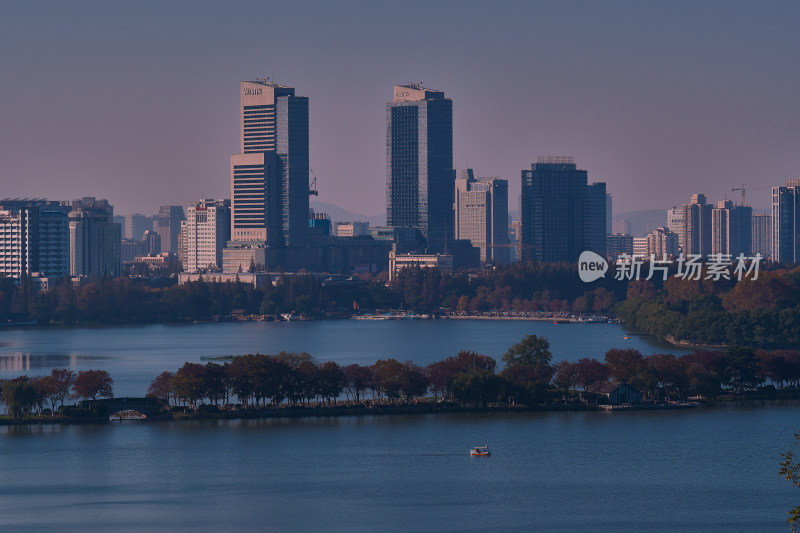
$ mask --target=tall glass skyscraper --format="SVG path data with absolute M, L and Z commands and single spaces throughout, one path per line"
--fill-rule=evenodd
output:
M 789 180 L 786 187 L 772 187 L 772 221 L 773 229 L 772 244 L 774 261 L 781 263 L 800 263 L 800 180 Z
M 387 225 L 418 228 L 426 240 L 429 253 L 445 251 L 448 241 L 454 238 L 454 213 L 453 209 L 455 173 L 453 168 L 452 101 L 444 96 L 444 92 L 425 88 L 418 84 L 395 85 L 393 101 L 387 104 Z
M 606 253 L 605 231 L 606 227 L 606 183 L 588 184 L 587 171 L 578 169 L 571 156 L 544 156 L 538 158 L 537 163 L 531 165 L 531 169 L 522 171 L 521 223 L 522 229 L 522 259 L 552 262 L 575 262 L 583 250 L 591 250 L 601 255 Z
M 274 83 L 268 80 L 260 79 L 256 81 L 244 81 L 240 83 L 241 113 L 241 153 L 231 155 L 231 239 L 235 241 L 261 241 L 274 245 L 305 246 L 308 224 L 309 202 L 309 129 L 308 98 L 295 96 L 295 89 Z

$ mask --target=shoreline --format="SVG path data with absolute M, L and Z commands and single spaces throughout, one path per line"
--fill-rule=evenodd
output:
M 711 402 L 674 402 L 663 404 L 650 403 L 613 405 L 593 404 L 559 404 L 536 406 L 495 406 L 475 407 L 452 405 L 418 405 L 372 406 L 287 407 L 231 411 L 193 412 L 170 412 L 142 418 L 120 419 L 111 419 L 112 415 L 87 417 L 43 417 L 26 419 L 13 423 L 7 418 L 0 419 L 0 426 L 63 425 L 81 425 L 85 424 L 100 425 L 128 422 L 141 422 L 219 420 L 283 419 L 380 416 L 405 416 L 435 414 L 483 414 L 594 412 L 605 414 L 619 412 L 667 411 L 694 409 L 740 407 L 767 407 L 774 404 L 800 404 L 800 395 L 786 398 L 743 398 L 721 399 Z

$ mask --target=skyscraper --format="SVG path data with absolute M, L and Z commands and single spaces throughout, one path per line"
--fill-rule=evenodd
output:
M 751 253 L 753 255 L 759 254 L 765 258 L 773 259 L 772 242 L 772 216 L 765 214 L 753 214 L 751 224 L 752 224 Z
M 587 200 L 584 221 L 585 228 L 584 232 L 585 238 L 584 249 L 593 251 L 603 257 L 605 257 L 607 251 L 606 244 L 606 239 L 608 232 L 608 209 L 610 196 L 606 192 L 606 183 L 602 182 L 598 182 L 587 185 Z
M 679 239 L 685 255 L 699 255 L 705 257 L 712 253 L 712 205 L 706 203 L 706 198 L 704 194 L 695 194 L 691 196 L 689 204 L 684 204 L 683 209 L 684 213 L 683 238 Z
M 442 252 L 454 235 L 454 216 L 453 212 L 454 190 L 452 115 L 452 101 L 444 96 L 444 92 L 425 88 L 418 84 L 395 85 L 393 101 L 387 104 L 387 225 L 418 228 L 426 240 L 429 252 Z
M 605 183 L 587 184 L 587 171 L 578 169 L 571 156 L 542 156 L 527 170 L 522 170 L 522 199 L 521 204 L 522 250 L 523 260 L 575 262 L 582 251 L 591 250 L 602 255 L 606 253 Z
M 455 183 L 455 239 L 468 239 L 474 247 L 480 248 L 480 261 L 501 264 L 509 263 L 510 249 L 508 242 L 508 180 L 485 178 L 476 179 L 471 169 L 464 169 Z
M 728 254 L 735 258 L 740 254 L 749 255 L 751 248 L 751 230 L 752 208 L 748 206 L 734 206 L 731 200 L 717 202 L 717 207 L 712 210 L 712 254 Z
M 70 262 L 70 276 L 119 276 L 121 269 L 121 225 L 113 222 L 113 207 L 104 199 L 99 200 L 92 197 L 86 197 L 72 202 L 72 210 L 69 214 Z
M 774 261 L 781 263 L 795 263 L 800 262 L 800 180 L 789 180 L 786 187 L 772 187 L 772 245 Z
M 236 241 L 259 241 L 278 246 L 304 246 L 307 240 L 309 205 L 309 129 L 308 98 L 295 96 L 295 89 L 262 79 L 240 82 L 241 132 L 241 153 L 231 155 L 231 240 Z

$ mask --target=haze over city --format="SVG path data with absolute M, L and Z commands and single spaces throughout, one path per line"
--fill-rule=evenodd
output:
M 318 179 L 319 200 L 366 216 L 386 213 L 386 103 L 392 99 L 392 85 L 420 81 L 453 99 L 454 166 L 508 179 L 512 209 L 519 193 L 520 172 L 543 154 L 571 155 L 592 181 L 606 181 L 617 212 L 678 206 L 700 191 L 713 200 L 740 198 L 729 189 L 748 184 L 748 202 L 757 209 L 769 206 L 769 187 L 800 176 L 798 88 L 800 73 L 796 67 L 798 4 L 737 2 L 672 3 L 638 2 L 545 4 L 456 2 L 384 4 L 307 2 L 286 4 L 191 2 L 154 3 L 6 3 L 0 29 L 4 83 L 0 87 L 0 173 L 4 197 L 43 197 L 66 200 L 89 195 L 109 199 L 117 213 L 154 213 L 159 205 L 230 196 L 229 156 L 239 147 L 239 81 L 264 77 L 295 87 L 299 95 L 310 97 L 310 165 Z

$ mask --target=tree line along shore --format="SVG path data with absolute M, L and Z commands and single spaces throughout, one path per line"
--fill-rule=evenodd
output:
M 497 373 L 497 360 L 468 350 L 422 367 L 410 361 L 380 360 L 369 366 L 354 364 L 342 366 L 333 361 L 319 362 L 307 353 L 251 354 L 225 357 L 204 364 L 188 362 L 173 372 L 168 370 L 153 378 L 146 396 L 158 401 L 158 416 L 267 416 L 279 409 L 291 409 L 293 414 L 314 416 L 326 409 L 371 408 L 378 412 L 411 412 L 462 409 L 543 409 L 584 408 L 614 402 L 609 385 L 623 384 L 636 390 L 644 404 L 666 404 L 691 400 L 800 398 L 800 350 L 765 350 L 734 346 L 721 350 L 699 350 L 680 356 L 665 353 L 644 356 L 636 349 L 610 349 L 601 360 L 586 357 L 575 362 L 561 361 L 553 364 L 548 340 L 530 334 L 510 347 L 501 359 L 505 367 Z M 0 383 L 9 422 L 71 420 L 98 416 L 94 400 L 113 397 L 113 378 L 103 370 L 74 371 L 61 368 L 41 377 L 20 376 Z M 66 400 L 82 400 L 76 404 L 68 404 Z
M 138 278 L 96 279 L 79 288 L 65 282 L 46 291 L 34 291 L 30 280 L 23 278 L 17 287 L 11 279 L 0 279 L 0 325 L 34 323 L 39 325 L 126 324 L 204 321 L 235 314 L 276 316 L 293 312 L 312 318 L 346 317 L 376 309 L 406 309 L 418 314 L 484 315 L 510 313 L 520 315 L 602 315 L 620 320 L 632 329 L 688 345 L 744 345 L 765 348 L 800 347 L 800 268 L 785 268 L 772 264 L 764 266 L 756 279 L 682 279 L 671 274 L 665 282 L 659 274 L 646 281 L 646 269 L 639 280 L 617 280 L 610 276 L 588 284 L 579 280 L 575 264 L 545 263 L 518 263 L 489 269 L 452 273 L 426 268 L 406 268 L 389 284 L 382 275 L 338 278 L 301 274 L 276 278 L 275 284 L 257 288 L 239 283 L 220 283 L 201 281 L 177 285 L 175 280 Z M 205 276 L 212 281 L 213 272 Z

